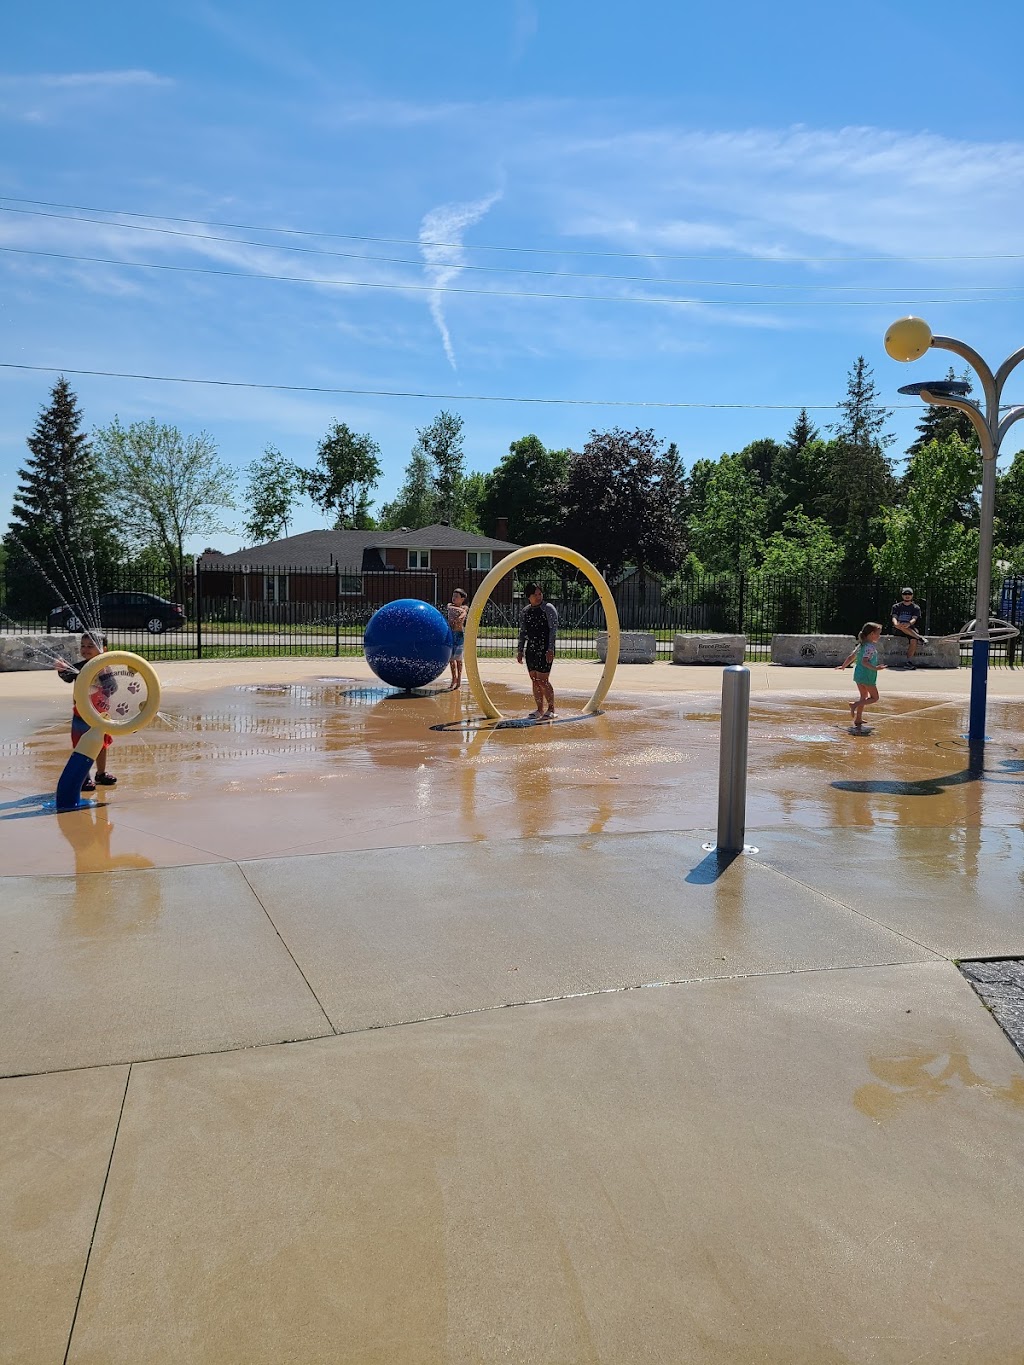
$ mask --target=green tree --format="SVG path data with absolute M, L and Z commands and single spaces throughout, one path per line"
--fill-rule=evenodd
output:
M 932 440 L 912 455 L 912 476 L 908 481 L 905 501 L 900 505 L 882 509 L 879 521 L 881 542 L 869 551 L 875 573 L 894 582 L 922 583 L 935 576 L 973 578 L 978 559 L 978 532 L 960 517 L 957 510 L 974 497 L 979 470 L 976 452 L 954 432 L 942 441 Z
M 462 508 L 458 523 L 460 529 L 476 534 L 481 534 L 481 509 L 486 493 L 487 475 L 481 472 L 472 472 L 465 476 L 462 486 Z
M 977 433 L 968 415 L 960 410 L 926 403 L 916 429 L 917 435 L 907 451 L 908 456 L 913 456 L 926 445 L 935 440 L 942 442 L 955 433 L 967 445 L 977 452 L 978 446 Z M 958 376 L 950 365 L 946 377 L 947 381 L 959 381 L 968 384 L 968 395 L 973 387 L 968 369 Z
M 781 531 L 788 516 L 799 507 L 809 516 L 815 519 L 823 519 L 828 506 L 827 491 L 827 477 L 832 454 L 828 443 L 821 440 L 815 433 L 799 445 L 790 440 L 782 447 L 773 467 L 772 480 L 767 489 L 768 516 L 767 525 L 770 533 Z
M 772 438 L 759 438 L 745 447 L 739 453 L 749 469 L 759 478 L 762 489 L 767 488 L 771 481 L 775 464 L 783 448 Z
M 690 469 L 685 488 L 685 500 L 686 524 L 690 527 L 701 519 L 703 515 L 707 496 L 707 491 L 716 468 L 715 461 L 704 458 L 695 461 Z
M 1010 560 L 1016 572 L 1024 572 L 1024 450 L 1020 450 L 1014 457 L 1008 469 L 998 479 L 996 497 L 996 537 L 1004 548 L 1004 557 Z
M 294 463 L 286 459 L 274 445 L 268 444 L 260 458 L 251 462 L 247 468 L 248 481 L 244 502 L 248 514 L 242 528 L 252 544 L 257 545 L 286 536 L 292 510 L 302 489 L 303 475 Z
M 626 431 L 618 428 L 603 432 L 593 431 L 581 454 L 571 454 L 565 488 L 565 542 L 593 560 L 607 577 L 632 564 L 642 572 L 669 574 L 678 568 L 683 553 L 682 536 L 674 515 L 677 490 L 666 481 L 662 445 L 651 430 Z
M 840 405 L 842 416 L 834 428 L 835 436 L 828 448 L 825 508 L 826 520 L 844 544 L 844 571 L 852 575 L 863 574 L 870 564 L 869 550 L 875 522 L 884 508 L 891 506 L 895 487 L 891 463 L 885 451 L 893 438 L 884 432 L 888 411 L 879 402 L 871 368 L 860 355 L 849 372 L 846 398 Z
M 431 463 L 427 454 L 417 445 L 413 450 L 405 470 L 403 482 L 393 501 L 381 505 L 379 521 L 381 528 L 386 530 L 417 529 L 434 524 L 438 519 L 438 507 Z
M 379 447 L 369 434 L 354 433 L 345 423 L 335 421 L 320 442 L 317 452 L 317 466 L 302 473 L 305 489 L 312 501 L 326 514 L 334 514 L 334 529 L 356 529 L 357 522 L 368 515 L 369 495 L 380 479 Z
M 54 594 L 70 599 L 87 621 L 96 614 L 100 583 L 120 556 L 121 546 L 111 527 L 106 505 L 107 478 L 83 429 L 78 400 L 63 375 L 53 385 L 48 405 L 42 408 L 33 431 L 27 439 L 30 457 L 18 473 L 18 481 L 5 540 L 9 597 L 7 611 L 42 611 L 54 605 Z
M 417 430 L 417 441 L 413 453 L 420 452 L 425 456 L 431 468 L 433 486 L 439 518 L 454 526 L 460 524 L 463 500 L 463 487 L 465 476 L 463 444 L 463 418 L 443 409 L 426 427 Z
M 761 560 L 767 505 L 759 477 L 739 454 L 725 454 L 714 467 L 704 491 L 703 508 L 699 514 L 691 516 L 689 528 L 691 545 L 701 564 L 710 573 L 748 572 Z
M 551 542 L 559 532 L 563 519 L 562 511 L 563 489 L 569 462 L 569 451 L 549 451 L 536 435 L 530 434 L 510 443 L 508 452 L 493 471 L 486 476 L 486 487 L 480 507 L 480 526 L 486 535 L 496 536 L 498 517 L 506 517 L 508 525 L 508 537 L 512 542 L 523 545 Z
M 184 593 L 185 541 L 194 536 L 211 535 L 230 529 L 223 523 L 222 512 L 233 507 L 234 471 L 220 460 L 215 442 L 209 434 L 183 435 L 176 426 L 159 424 L 153 419 L 132 423 L 126 430 L 115 416 L 113 424 L 94 432 L 94 444 L 104 466 L 113 472 L 111 498 L 123 532 L 138 552 L 148 546 L 159 549 L 171 574 L 179 601 Z
M 845 553 L 823 520 L 807 516 L 800 505 L 785 514 L 781 530 L 773 532 L 766 540 L 761 568 L 764 573 L 778 576 L 830 578 L 838 573 Z

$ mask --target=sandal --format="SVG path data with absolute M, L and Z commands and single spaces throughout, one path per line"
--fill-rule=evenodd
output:
M 92 778 L 87 778 L 83 783 L 81 789 L 82 792 L 92 792 L 96 790 L 96 785 Z
M 112 786 L 117 784 L 117 777 L 106 773 L 101 773 L 96 775 L 95 781 L 97 785 L 104 786 Z

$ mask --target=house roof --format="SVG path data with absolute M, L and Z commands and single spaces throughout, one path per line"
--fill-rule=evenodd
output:
M 512 543 L 470 533 L 442 524 L 410 531 L 391 531 L 321 530 L 308 532 L 223 555 L 202 555 L 198 563 L 205 570 L 238 570 L 248 566 L 255 570 L 294 568 L 327 568 L 337 564 L 343 570 L 355 573 L 367 569 L 384 567 L 383 558 L 374 554 L 377 549 L 406 546 L 419 549 L 498 550 L 507 553 L 520 547 Z

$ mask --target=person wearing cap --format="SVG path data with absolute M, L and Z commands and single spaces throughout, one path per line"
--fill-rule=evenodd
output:
M 446 616 L 453 635 L 453 648 L 450 661 L 451 673 L 451 682 L 449 690 L 458 690 L 462 684 L 466 617 L 468 613 L 466 592 L 460 588 L 455 588 L 452 593 L 452 598 L 446 609 Z
M 896 601 L 891 608 L 891 619 L 894 630 L 908 638 L 908 643 L 906 667 L 912 669 L 917 668 L 913 661 L 919 643 L 927 644 L 927 639 L 921 635 L 918 628 L 922 615 L 921 607 L 914 600 L 914 590 L 910 587 L 904 587 L 901 592 L 900 600 Z

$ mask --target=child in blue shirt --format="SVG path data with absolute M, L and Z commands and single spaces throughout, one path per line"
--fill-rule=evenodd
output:
M 867 622 L 858 634 L 859 644 L 840 667 L 842 671 L 854 663 L 854 680 L 858 688 L 858 700 L 848 703 L 854 726 L 858 731 L 862 728 L 864 707 L 880 700 L 877 685 L 877 671 L 886 667 L 879 662 L 878 643 L 883 629 L 879 623 Z

